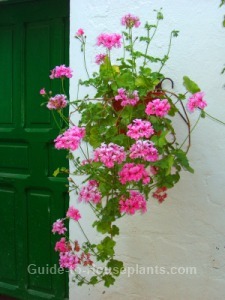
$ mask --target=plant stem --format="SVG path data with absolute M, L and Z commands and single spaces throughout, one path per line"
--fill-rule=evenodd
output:
M 89 73 L 87 68 L 86 57 L 86 42 L 84 38 L 82 41 L 83 49 L 84 57 L 83 55 L 84 59 L 84 64 L 86 73 L 89 79 L 90 79 Z
M 147 37 L 150 38 L 148 42 L 147 43 L 146 49 L 145 52 L 145 56 L 147 55 L 149 46 L 151 42 L 155 35 L 158 28 L 159 20 L 157 20 L 156 26 L 154 31 L 151 37 L 150 36 L 150 29 L 147 29 Z M 147 62 L 146 61 L 146 56 L 144 59 L 143 67 L 145 66 Z
M 84 236 L 89 244 L 90 246 L 91 244 L 91 243 L 84 231 L 79 221 L 77 221 L 78 224 Z M 94 254 L 96 256 L 97 256 L 96 252 L 94 250 L 90 249 Z
M 224 125 L 225 125 L 225 122 L 222 121 L 216 118 L 209 114 L 204 111 L 204 112 L 206 115 L 207 116 L 215 121 L 216 121 Z
M 60 131 L 61 129 L 61 127 L 58 122 L 55 116 L 54 111 L 52 111 L 52 113 L 54 120 L 56 124 L 59 129 Z
M 173 32 L 171 32 L 170 37 L 168 49 L 167 53 L 165 57 L 167 58 L 165 59 L 164 57 L 164 61 L 163 61 L 161 66 L 158 72 L 160 73 L 165 64 L 168 59 L 168 57 L 170 53 L 172 42 Z
M 190 131 L 190 134 L 188 134 L 188 135 L 185 139 L 181 145 L 179 149 L 181 149 L 184 144 L 189 137 L 190 135 L 191 134 L 197 125 L 201 117 L 201 114 L 200 114 L 195 124 Z M 190 147 L 191 146 L 189 146 L 186 152 L 187 153 Z

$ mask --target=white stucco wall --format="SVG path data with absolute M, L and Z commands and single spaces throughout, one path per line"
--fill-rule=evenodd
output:
M 142 216 L 127 217 L 122 220 L 121 236 L 118 240 L 117 252 L 120 259 L 125 260 L 125 266 L 131 266 L 168 267 L 196 267 L 197 275 L 147 275 L 135 274 L 129 278 L 123 274 L 113 287 L 109 289 L 99 286 L 94 288 L 84 287 L 79 288 L 70 282 L 70 299 L 76 300 L 85 299 L 116 299 L 185 300 L 193 299 L 216 300 L 224 299 L 225 291 L 225 159 L 225 127 L 208 119 L 202 121 L 193 135 L 192 146 L 189 157 L 195 171 L 194 175 L 183 172 L 181 180 L 174 189 L 169 191 L 169 198 L 160 206 L 155 200 L 150 200 L 148 206 L 148 213 Z M 83 28 L 88 36 L 88 64 L 92 72 L 96 67 L 92 59 L 97 52 L 94 46 L 96 37 L 99 33 L 108 31 L 117 32 L 121 29 L 120 24 L 120 17 L 129 12 L 139 16 L 143 22 L 147 20 L 155 20 L 153 10 L 162 7 L 165 19 L 161 23 L 154 50 L 161 52 L 167 44 L 170 30 L 176 29 L 180 31 L 179 37 L 175 39 L 169 61 L 164 72 L 174 80 L 177 88 L 182 88 L 182 75 L 187 75 L 196 80 L 205 92 L 208 103 L 207 112 L 225 121 L 225 91 L 223 87 L 225 79 L 220 73 L 225 61 L 225 30 L 221 25 L 225 8 L 219 9 L 219 0 L 94 0 L 71 0 L 71 8 L 70 29 L 71 33 L 70 48 L 70 65 L 74 70 L 75 75 L 71 81 L 70 94 L 72 99 L 76 97 L 77 79 L 85 76 L 79 44 L 73 37 L 78 28 Z M 87 206 L 79 205 L 83 218 L 82 222 L 87 230 L 91 222 Z M 75 226 L 71 223 L 71 235 L 73 239 L 81 236 Z M 76 199 L 72 196 L 71 203 L 76 203 Z M 85 91 L 80 92 L 84 95 Z

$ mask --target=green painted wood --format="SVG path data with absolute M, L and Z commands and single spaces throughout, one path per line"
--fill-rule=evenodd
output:
M 56 80 L 49 80 L 49 70 L 56 66 L 64 63 L 68 64 L 69 27 L 68 23 L 69 9 L 69 0 L 41 0 L 37 1 L 12 1 L 0 2 L 0 83 L 1 88 L 0 99 L 0 238 L 0 294 L 12 296 L 18 299 L 53 299 L 57 300 L 68 299 L 68 274 L 45 274 L 57 264 L 58 256 L 54 251 L 54 247 L 57 237 L 51 234 L 52 223 L 57 219 L 63 217 L 68 204 L 67 181 L 66 177 L 54 178 L 52 174 L 56 167 L 63 166 L 68 167 L 68 162 L 65 158 L 65 153 L 54 149 L 53 140 L 58 134 L 51 112 L 40 106 L 41 100 L 39 91 L 45 83 L 45 89 L 57 92 L 58 86 Z M 30 274 L 27 270 L 29 264 L 33 266 Z M 37 274 L 37 270 L 42 274 Z

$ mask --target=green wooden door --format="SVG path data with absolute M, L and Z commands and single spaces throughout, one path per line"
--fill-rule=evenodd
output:
M 58 133 L 50 111 L 40 106 L 42 100 L 38 91 L 43 87 L 54 92 L 59 82 L 49 79 L 49 70 L 63 63 L 68 64 L 69 12 L 69 1 L 65 0 L 15 1 L 0 2 L 0 295 L 9 295 L 19 299 L 66 299 L 68 290 L 67 275 L 54 274 L 54 268 L 50 270 L 57 261 L 57 255 L 54 251 L 55 238 L 51 232 L 51 225 L 57 219 L 63 217 L 67 205 L 66 178 L 55 178 L 51 175 L 57 167 L 68 165 L 63 153 L 54 149 L 52 141 Z M 28 265 L 32 265 L 29 272 Z

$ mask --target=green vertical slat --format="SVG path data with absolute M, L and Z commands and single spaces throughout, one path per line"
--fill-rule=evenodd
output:
M 1 84 L 0 103 L 0 124 L 12 124 L 13 120 L 12 118 L 13 102 L 13 93 L 12 95 L 13 87 L 13 64 L 12 60 L 13 54 L 13 30 L 12 26 L 8 27 L 0 26 L 0 38 L 1 42 L 0 51 L 0 80 Z
M 13 252 L 9 254 L 11 260 L 11 268 L 15 271 L 7 275 L 2 267 L 2 271 L 9 277 L 0 281 L 0 294 L 7 294 L 23 300 L 48 299 L 62 300 L 68 297 L 68 274 L 45 275 L 29 274 L 26 269 L 31 262 L 40 266 L 58 263 L 58 254 L 53 251 L 56 238 L 51 232 L 52 223 L 57 218 L 63 217 L 68 204 L 68 196 L 65 185 L 68 181 L 63 178 L 53 178 L 52 173 L 56 167 L 63 166 L 68 167 L 68 162 L 65 158 L 65 153 L 55 150 L 51 143 L 58 133 L 50 113 L 40 105 L 41 101 L 39 90 L 45 85 L 46 89 L 50 88 L 51 83 L 54 94 L 58 88 L 59 81 L 50 81 L 49 76 L 49 70 L 55 66 L 64 63 L 68 64 L 68 47 L 69 31 L 68 21 L 69 11 L 69 0 L 40 0 L 36 1 L 10 1 L 3 5 L 0 1 L 0 36 L 4 42 L 4 48 L 0 42 L 0 55 L 5 58 L 0 60 L 0 65 L 8 68 L 7 81 L 1 103 L 0 112 L 4 111 L 0 117 L 0 153 L 4 158 L 0 163 L 0 187 L 2 177 L 4 181 L 3 186 L 8 188 L 0 194 L 0 205 L 6 215 L 2 220 L 3 224 L 11 234 L 10 246 Z M 16 213 L 15 217 L 9 216 L 15 209 Z M 7 248 L 0 248 L 0 256 Z M 0 260 L 0 269 L 5 262 Z M 4 96 L 10 100 L 4 103 Z M 5 193 L 8 200 L 4 203 Z M 0 67 L 0 79 L 3 74 Z M 68 83 L 65 88 L 68 92 Z M 13 254 L 16 259 L 13 263 Z M 14 239 L 16 246 L 13 248 Z M 10 286 L 7 281 L 11 282 Z
M 1 255 L 0 256 L 0 280 L 10 284 L 17 284 L 17 270 L 16 243 L 15 220 L 16 216 L 17 218 L 15 203 L 15 190 L 6 186 L 0 186 L 0 199 L 3 199 L 0 202 L 0 234 L 1 238 L 0 251 Z

